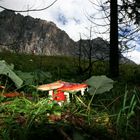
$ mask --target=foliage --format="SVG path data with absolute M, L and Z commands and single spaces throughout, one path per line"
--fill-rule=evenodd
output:
M 37 92 L 32 96 L 28 96 L 12 99 L 7 99 L 1 98 L 0 119 L 1 126 L 0 127 L 0 137 L 4 140 L 9 138 L 10 139 L 14 138 L 19 140 L 26 139 L 32 139 L 35 133 L 37 138 L 49 138 L 56 139 L 60 136 L 64 139 L 64 134 L 71 138 L 76 137 L 82 138 L 87 140 L 93 138 L 106 139 L 110 139 L 110 137 L 114 137 L 114 139 L 118 139 L 125 138 L 131 131 L 131 135 L 139 130 L 134 129 L 133 123 L 135 119 L 136 111 L 140 104 L 139 96 L 138 91 L 134 90 L 130 90 L 127 86 L 123 91 L 122 85 L 115 83 L 119 88 L 113 89 L 107 94 L 97 94 L 93 100 L 90 107 L 90 111 L 87 112 L 88 105 L 91 100 L 84 97 L 78 96 L 74 94 L 74 96 L 79 98 L 73 98 L 71 103 L 69 104 L 65 104 L 62 107 L 58 106 L 56 102 L 51 102 L 48 98 L 40 96 Z M 52 135 L 56 131 L 57 138 Z M 115 90 L 114 98 L 113 95 L 113 90 Z M 113 112 L 113 107 L 115 107 L 115 112 Z M 103 79 L 106 79 L 104 75 Z M 125 133 L 123 132 L 125 127 Z M 120 92 L 119 94 L 116 92 Z
M 92 102 L 95 95 L 96 94 L 101 94 L 106 92 L 107 91 L 111 91 L 109 90 L 113 88 L 113 80 L 103 75 L 104 76 L 93 76 L 87 80 L 86 80 L 85 84 L 86 83 L 90 86 L 88 90 L 88 91 L 92 96 L 88 104 L 87 108 L 87 112 L 90 113 L 90 107 Z
M 21 86 L 23 82 L 20 78 L 20 77 L 17 76 L 13 71 L 13 65 L 9 66 L 11 65 L 9 65 L 3 60 L 4 61 L 0 61 L 0 75 L 5 75 L 13 80 L 13 81 L 17 87 L 20 87 Z
M 113 88 L 113 80 L 103 75 L 101 76 L 93 76 L 87 80 L 86 80 L 85 84 L 86 82 L 90 87 L 88 91 L 91 95 L 92 94 L 95 92 L 97 93 L 95 94 L 101 94 L 107 91 L 111 91 L 109 90 Z
M 129 83 L 138 84 L 140 81 L 140 65 L 132 64 L 126 64 L 124 65 L 120 65 L 120 76 L 121 80 L 125 80 L 124 81 Z
M 117 116 L 116 117 L 116 122 L 115 122 L 117 133 L 118 136 L 116 137 L 120 137 L 121 136 L 127 138 L 125 139 L 129 139 L 129 137 L 135 133 L 135 138 L 138 137 L 139 133 L 138 135 L 139 128 L 138 128 L 134 125 L 135 121 L 137 122 L 139 120 L 134 120 L 136 119 L 136 114 L 140 111 L 136 110 L 139 108 L 140 102 L 138 93 L 135 88 L 133 90 L 129 91 L 127 87 L 125 89 L 125 93 L 124 93 L 122 102 L 120 103 L 122 103 L 119 111 L 118 112 Z
M 117 118 L 117 122 L 116 122 L 118 127 L 119 127 L 120 130 L 120 126 L 118 125 L 124 125 L 125 127 L 125 133 L 127 133 L 128 129 L 129 128 L 131 124 L 129 124 L 130 118 L 135 115 L 135 110 L 137 102 L 136 99 L 136 95 L 134 94 L 131 99 L 128 105 L 127 101 L 128 91 L 126 91 L 124 95 L 124 98 L 122 107 L 118 114 Z
M 62 107 L 58 106 L 56 102 L 51 102 L 47 97 L 46 91 L 45 93 L 37 92 L 35 88 L 30 88 L 39 83 L 46 83 L 51 82 L 60 78 L 72 82 L 85 80 L 88 76 L 85 74 L 82 76 L 76 72 L 76 68 L 74 64 L 73 58 L 61 57 L 48 57 L 42 56 L 41 60 L 39 56 L 31 56 L 22 54 L 20 55 L 16 54 L 12 56 L 9 56 L 13 54 L 7 54 L 6 61 L 9 63 L 17 62 L 16 64 L 14 63 L 16 69 L 26 73 L 19 73 L 27 85 L 17 91 L 24 91 L 19 98 L 8 99 L 3 96 L 0 96 L 0 139 L 7 140 L 13 139 L 17 140 L 44 139 L 74 139 L 74 140 L 79 138 L 88 140 L 93 139 L 138 139 L 140 134 L 140 116 L 140 99 L 139 78 L 140 72 L 139 65 L 127 64 L 120 65 L 120 79 L 116 82 L 104 76 L 94 76 L 87 80 L 89 84 L 93 89 L 91 96 L 86 92 L 84 96 L 80 96 L 77 94 L 72 94 L 72 99 L 70 104 L 65 104 Z M 106 63 L 98 62 L 93 65 L 93 71 L 94 75 L 98 75 L 100 74 L 105 75 L 107 72 L 106 67 Z M 0 55 L 1 59 L 5 56 Z M 29 61 L 31 58 L 33 61 Z
M 37 70 L 33 72 L 28 72 L 16 71 L 17 75 L 19 75 L 19 77 L 23 80 L 25 85 L 34 85 L 42 83 L 46 80 L 50 81 L 49 80 L 53 77 L 52 76 L 49 72 L 44 72 L 40 70 Z
M 3 127 L 2 125 L 0 130 L 2 134 L 3 132 L 3 130 L 7 130 L 9 135 L 10 133 L 10 136 L 12 132 L 14 135 L 9 139 L 14 139 L 12 138 L 19 139 L 24 139 L 28 138 L 28 136 L 32 127 L 35 125 L 36 126 L 45 121 L 47 122 L 48 118 L 47 114 L 52 114 L 54 111 L 61 112 L 61 108 L 55 102 L 51 101 L 47 98 L 41 98 L 36 102 L 33 101 L 25 98 L 17 98 L 13 100 L 8 102 L 3 102 L 1 105 L 0 114 L 2 119 L 1 120 L 3 123 Z
M 13 63 L 15 67 L 15 70 L 24 72 L 28 72 L 37 73 L 37 71 L 50 72 L 52 76 L 52 78 L 51 76 L 52 81 L 62 79 L 72 79 L 76 77 L 79 79 L 79 77 L 76 72 L 76 69 L 74 59 L 73 57 L 61 56 L 43 56 L 37 55 L 39 56 L 24 54 L 18 54 L 7 52 L 6 51 L 1 53 L 0 54 L 0 59 L 4 60 L 8 63 Z
M 100 61 L 96 61 L 93 65 L 93 75 L 109 75 L 109 63 L 108 62 Z

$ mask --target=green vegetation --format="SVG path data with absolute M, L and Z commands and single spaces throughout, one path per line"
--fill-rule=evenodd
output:
M 20 88 L 16 88 L 10 79 L 4 79 L 5 77 L 0 79 L 0 85 L 6 86 L 6 89 L 0 89 L 0 139 L 5 140 L 17 140 L 46 139 L 50 139 L 57 140 L 55 139 L 78 140 L 89 140 L 96 139 L 103 140 L 108 139 L 118 140 L 122 139 L 131 140 L 139 139 L 140 133 L 140 84 L 140 65 L 128 64 L 120 65 L 120 78 L 114 82 L 110 79 L 103 76 L 96 77 L 94 76 L 89 78 L 87 73 L 79 73 L 78 68 L 78 62 L 76 58 L 49 56 L 39 56 L 20 54 L 14 54 L 7 52 L 4 53 L 0 53 L 0 60 L 5 60 L 9 64 L 13 63 L 16 74 L 20 76 L 24 82 L 23 86 Z M 47 98 L 47 94 L 42 92 L 37 91 L 35 87 L 39 84 L 53 82 L 59 79 L 72 82 L 87 82 L 91 87 L 85 96 L 78 96 L 74 94 L 70 103 L 65 103 L 61 108 L 55 101 L 51 101 Z M 94 62 L 92 75 L 108 75 L 108 66 L 107 62 Z M 7 98 L 3 95 L 8 91 L 21 93 L 19 97 L 11 98 Z M 83 67 L 86 66 L 84 62 Z

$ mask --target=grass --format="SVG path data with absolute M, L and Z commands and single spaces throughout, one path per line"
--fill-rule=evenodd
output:
M 121 65 L 120 76 L 119 81 L 115 82 L 113 89 L 109 92 L 97 95 L 95 94 L 91 102 L 91 97 L 87 94 L 83 97 L 75 96 L 70 104 L 66 104 L 61 108 L 54 102 L 49 102 L 49 101 L 45 94 L 37 92 L 32 86 L 35 85 L 27 85 L 22 88 L 16 91 L 21 91 L 22 97 L 10 99 L 5 98 L 1 96 L 0 99 L 0 139 L 5 140 L 14 140 L 47 139 L 68 139 L 66 140 L 74 139 L 72 140 L 83 139 L 87 140 L 96 139 L 108 139 L 106 140 L 112 139 L 114 140 L 125 139 L 129 140 L 138 139 L 140 135 L 140 90 L 139 85 L 140 67 L 136 65 L 130 65 Z M 40 70 L 46 72 L 50 72 L 51 76 L 50 79 L 44 79 L 43 82 L 49 82 L 60 79 L 72 82 L 81 82 L 87 79 L 88 75 L 86 73 L 82 75 L 78 73 L 77 60 L 73 58 L 57 56 L 38 56 L 23 54 L 14 54 L 7 52 L 4 53 L 0 53 L 0 60 L 4 59 L 9 63 L 13 63 L 16 70 L 20 70 L 26 72 L 35 72 L 36 70 Z M 108 64 L 104 62 L 96 62 L 93 66 L 93 75 L 98 75 L 107 74 L 108 68 Z M 9 86 L 13 86 L 10 81 L 5 83 Z M 88 110 L 88 104 L 90 107 L 90 113 Z M 7 92 L 2 90 L 1 90 L 0 93 Z M 39 82 L 42 78 L 39 78 L 38 84 Z M 28 97 L 30 94 L 31 98 Z
M 1 114 L 0 112 L 1 117 L 1 121 L 3 125 L 1 125 L 0 129 L 1 139 L 18 139 L 16 140 L 32 139 L 32 137 L 36 137 L 40 138 L 41 137 L 45 138 L 49 136 L 49 140 L 50 138 L 54 139 L 63 138 L 67 135 L 69 138 L 72 137 L 79 137 L 89 139 L 94 135 L 92 134 L 95 130 L 95 126 L 93 123 L 95 123 L 95 117 L 93 121 L 92 118 L 92 114 L 86 116 L 85 112 L 82 116 L 82 111 L 80 107 L 75 106 L 75 104 L 73 104 L 70 109 L 70 105 L 66 105 L 61 108 L 55 102 L 53 103 L 48 102 L 48 99 L 44 98 L 39 98 L 38 102 L 31 101 L 27 99 L 22 97 L 23 98 L 18 98 L 11 100 L 7 103 L 8 102 L 2 102 L 1 105 Z M 102 121 L 102 124 L 99 129 L 103 131 L 102 133 L 97 131 L 99 127 L 97 124 L 96 128 L 96 132 L 103 134 L 99 137 L 106 135 L 107 131 L 104 127 L 103 123 L 106 118 L 105 114 L 96 115 L 94 110 L 93 113 L 96 118 L 96 121 L 100 116 L 100 125 Z M 52 134 L 56 132 L 57 138 Z M 61 113 L 61 116 L 57 116 L 58 112 Z M 105 137 L 109 138 L 109 134 Z M 36 134 L 39 136 L 34 136 L 34 134 Z M 71 130 L 75 128 L 75 131 Z M 42 134 L 37 134 L 40 132 Z M 105 135 L 103 132 L 105 132 L 106 132 Z M 97 137 L 96 135 L 96 133 L 95 136 L 93 137 Z M 49 133 L 48 131 L 49 128 Z M 57 111 L 57 115 L 56 114 Z
M 140 106 L 139 93 L 134 89 L 130 91 L 126 87 L 123 93 L 122 91 L 122 96 L 108 98 L 108 97 L 107 94 L 111 94 L 112 91 L 103 95 L 99 95 L 94 97 L 92 103 L 90 103 L 90 99 L 87 97 L 77 97 L 81 100 L 74 99 L 70 104 L 66 104 L 62 107 L 58 106 L 55 102 L 50 102 L 50 100 L 44 96 L 41 96 L 37 93 L 38 96 L 28 98 L 28 93 L 21 97 L 10 99 L 5 98 L 1 97 L 0 120 L 1 125 L 0 129 L 1 139 L 5 140 L 10 139 L 22 140 L 35 138 L 35 134 L 37 133 L 36 139 L 45 138 L 58 139 L 58 137 L 64 139 L 66 135 L 71 139 L 74 137 L 82 137 L 82 139 L 90 139 L 94 138 L 99 139 L 129 139 L 135 139 L 139 136 L 139 132 L 140 128 L 138 124 L 137 128 L 134 124 L 139 123 L 139 116 L 136 114 L 139 113 Z M 90 112 L 86 112 L 89 102 L 91 105 Z M 52 134 L 56 132 L 57 138 Z M 73 128 L 75 130 L 73 133 Z M 49 128 L 49 132 L 47 131 Z M 106 98 L 103 97 L 107 96 Z

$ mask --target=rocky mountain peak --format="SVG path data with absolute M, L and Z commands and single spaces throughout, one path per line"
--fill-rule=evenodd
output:
M 71 39 L 69 37 L 65 32 L 61 30 L 52 22 L 48 22 L 44 20 L 39 19 L 35 19 L 29 16 L 25 16 L 25 17 L 19 14 L 15 14 L 13 11 L 9 11 L 5 10 L 0 13 L 0 42 L 1 46 L 0 50 L 5 49 L 22 53 L 31 53 L 47 55 L 71 55 L 72 53 L 72 47 L 74 46 L 75 42 Z

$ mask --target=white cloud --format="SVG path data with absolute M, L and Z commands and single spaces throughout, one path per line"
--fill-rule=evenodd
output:
M 140 64 L 140 52 L 136 50 L 129 52 L 124 54 L 124 56 L 125 56 L 136 63 L 136 64 Z

